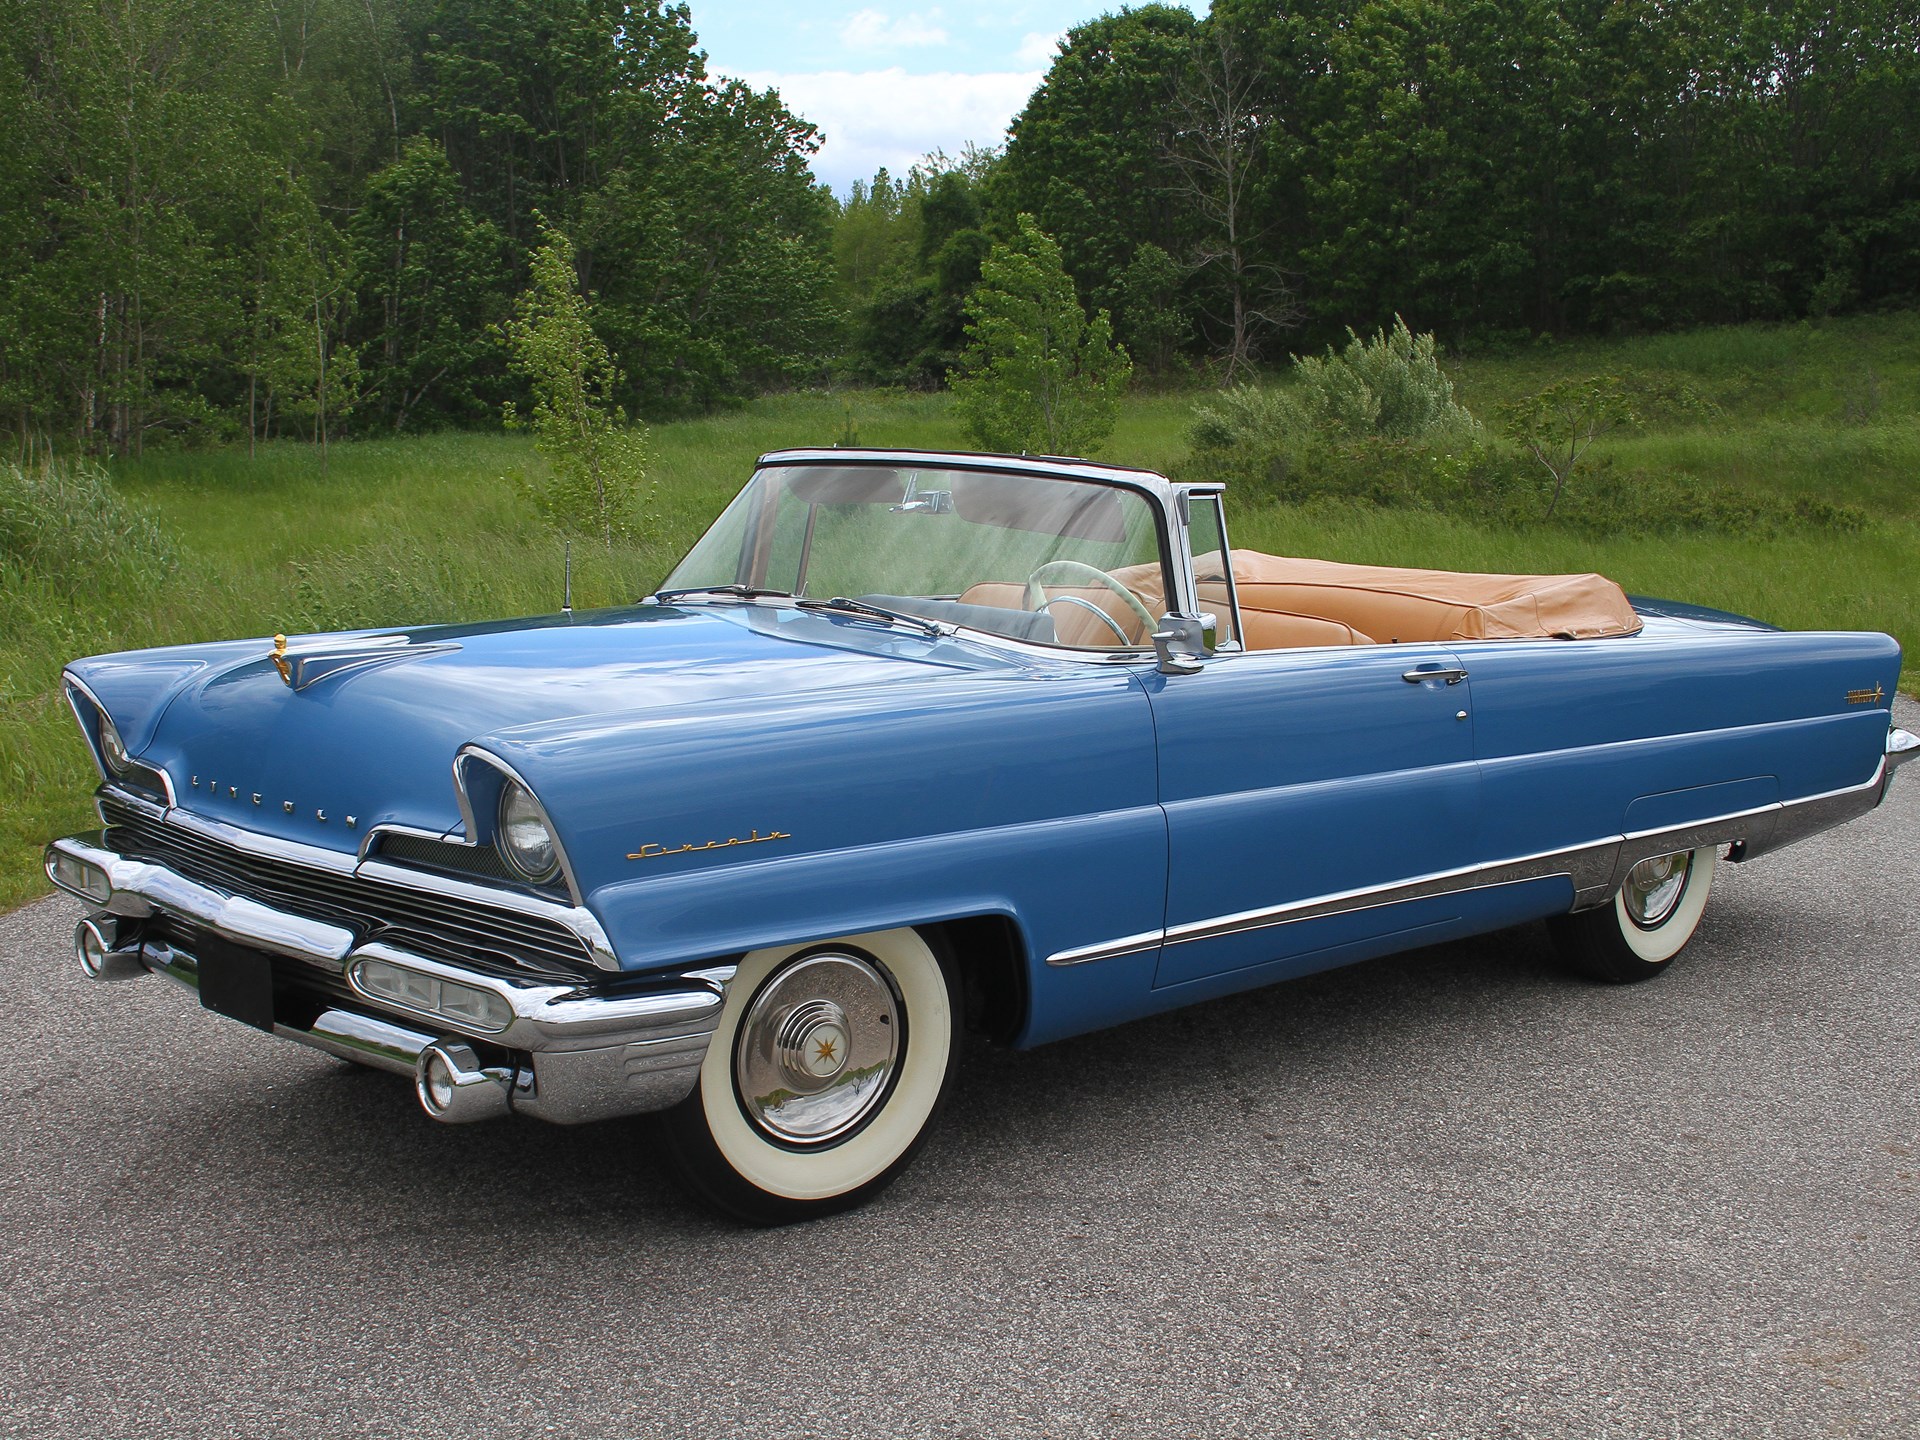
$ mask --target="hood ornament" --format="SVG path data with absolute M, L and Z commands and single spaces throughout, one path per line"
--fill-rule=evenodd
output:
M 407 635 L 379 636 L 326 649 L 305 651 L 289 654 L 287 636 L 276 633 L 270 659 L 283 682 L 297 692 L 329 676 L 343 671 L 459 650 L 462 646 L 452 641 L 412 643 Z

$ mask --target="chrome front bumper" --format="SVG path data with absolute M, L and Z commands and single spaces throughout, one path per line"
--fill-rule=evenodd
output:
M 662 978 L 645 989 L 588 984 L 520 984 L 377 941 L 358 943 L 353 931 L 212 889 L 163 865 L 118 855 L 87 836 L 73 836 L 47 846 L 46 872 L 57 887 L 96 907 L 95 936 L 105 936 L 104 964 L 86 963 L 89 973 L 105 978 L 151 971 L 199 990 L 201 959 L 174 942 L 142 933 L 156 916 L 173 916 L 236 946 L 295 963 L 329 996 L 312 1024 L 282 1024 L 277 1014 L 272 1033 L 359 1063 L 420 1079 L 434 1046 L 486 1057 L 479 1078 L 498 1089 L 497 1104 L 442 1114 L 422 1095 L 429 1112 L 444 1120 L 509 1110 L 567 1124 L 663 1109 L 691 1094 L 735 969 L 725 964 Z M 356 977 L 356 961 L 379 961 L 495 996 L 506 1022 L 496 1029 L 468 1025 L 366 993 Z

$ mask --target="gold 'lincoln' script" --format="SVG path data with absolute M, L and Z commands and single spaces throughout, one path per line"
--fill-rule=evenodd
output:
M 687 853 L 704 852 L 792 838 L 788 832 L 775 831 L 762 836 L 756 827 L 747 838 L 732 837 L 728 839 L 668 846 L 652 843 L 643 844 L 637 851 L 628 854 L 628 860 L 660 858 Z

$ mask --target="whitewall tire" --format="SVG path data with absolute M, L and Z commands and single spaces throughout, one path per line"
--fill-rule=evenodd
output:
M 1634 866 L 1611 904 L 1550 921 L 1551 933 L 1564 961 L 1580 974 L 1609 983 L 1634 983 L 1662 974 L 1694 935 L 1708 899 L 1718 861 L 1718 849 L 1710 847 L 1647 858 Z
M 947 1090 L 953 1070 L 960 1009 L 950 969 L 914 929 L 897 929 L 802 946 L 755 950 L 740 961 L 693 1094 L 665 1116 L 669 1152 L 688 1187 L 714 1207 L 748 1223 L 777 1224 L 835 1212 L 863 1203 L 888 1185 L 910 1162 Z

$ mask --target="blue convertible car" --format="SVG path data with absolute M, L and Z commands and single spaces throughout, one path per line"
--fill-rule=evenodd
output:
M 753 1222 L 796 1218 L 858 1204 L 907 1164 L 947 1088 L 962 1034 L 1027 1046 L 1372 956 L 1546 917 L 1575 967 L 1614 983 L 1658 975 L 1693 934 L 1719 863 L 1747 858 L 1868 811 L 1920 741 L 1890 724 L 1901 653 L 1886 635 L 1787 633 L 1728 614 L 1626 597 L 1601 576 L 1493 576 L 1341 565 L 1229 549 L 1219 487 L 1071 460 L 833 449 L 773 453 L 657 593 L 628 608 L 481 625 L 236 641 L 85 659 L 66 670 L 66 688 L 101 771 L 98 829 L 49 846 L 48 875 L 91 906 L 75 944 L 91 976 L 170 976 L 212 1011 L 350 1060 L 407 1074 L 428 1114 L 452 1122 L 517 1112 L 566 1124 L 657 1110 L 662 1153 L 706 1200 Z

